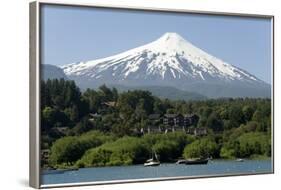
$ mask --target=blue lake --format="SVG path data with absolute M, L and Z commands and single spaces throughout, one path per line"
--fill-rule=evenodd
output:
M 42 185 L 55 184 L 71 183 L 84 182 L 98 182 L 115 180 L 138 179 L 152 178 L 167 177 L 180 177 L 185 176 L 189 177 L 207 175 L 220 175 L 225 174 L 229 175 L 234 174 L 247 174 L 264 173 L 268 173 L 272 172 L 272 164 L 271 160 L 246 160 L 243 162 L 239 162 L 228 160 L 212 160 L 206 165 L 188 165 L 166 164 L 164 163 L 157 167 L 145 167 L 142 165 L 125 166 L 103 167 L 84 168 L 74 171 L 66 171 L 62 173 L 52 174 L 42 174 L 41 179 Z

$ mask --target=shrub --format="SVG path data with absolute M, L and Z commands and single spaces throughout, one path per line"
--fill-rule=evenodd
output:
M 93 132 L 85 133 L 84 135 L 72 137 L 65 137 L 60 139 L 55 142 L 51 148 L 50 161 L 50 165 L 55 166 L 64 163 L 71 164 L 75 162 L 82 157 L 82 156 L 85 152 L 87 150 L 91 148 L 96 147 L 106 142 L 110 142 L 114 140 L 113 136 L 106 135 L 100 132 L 92 131 Z
M 210 156 L 214 157 L 218 157 L 219 155 L 219 147 L 217 143 L 216 143 L 214 139 L 206 137 L 206 138 L 196 140 L 192 143 L 186 146 L 184 150 L 183 156 L 186 158 L 205 158 Z
M 95 148 L 93 148 L 87 151 L 83 156 L 77 163 L 78 164 L 84 163 L 83 164 L 88 167 L 93 166 L 122 165 L 126 165 L 142 163 L 146 160 L 149 155 L 150 150 L 149 149 L 147 145 L 141 138 L 131 137 L 124 137 L 122 138 L 117 140 L 113 142 L 107 143 Z

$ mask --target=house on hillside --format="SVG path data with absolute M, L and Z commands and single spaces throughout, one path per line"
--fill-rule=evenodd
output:
M 165 114 L 163 118 L 163 123 L 166 127 L 165 131 L 168 132 L 173 131 L 171 132 L 178 131 L 185 131 L 184 124 L 183 126 L 184 122 L 184 118 L 182 114 Z
M 184 119 L 182 114 L 165 114 L 163 118 L 163 124 L 169 126 L 183 126 Z
M 187 133 L 198 135 L 203 135 L 208 133 L 203 129 L 196 128 L 192 127 L 187 131 L 188 127 L 192 126 L 196 126 L 199 120 L 199 116 L 198 116 L 194 114 L 184 114 L 186 115 L 178 114 L 164 114 L 162 117 L 161 114 L 150 114 L 148 117 L 148 122 L 147 126 L 139 130 L 140 135 L 141 134 L 150 133 L 163 133 L 179 131 L 187 132 Z
M 185 114 L 184 117 L 184 126 L 187 127 L 194 125 L 192 126 L 196 126 L 199 120 L 199 116 L 195 114 Z

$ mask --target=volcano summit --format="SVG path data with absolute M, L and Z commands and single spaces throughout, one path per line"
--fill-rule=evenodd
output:
M 69 79 L 75 80 L 78 85 L 83 89 L 88 88 L 95 88 L 103 84 L 120 87 L 133 88 L 151 87 L 155 86 L 160 87 L 174 87 L 186 91 L 198 93 L 212 98 L 225 97 L 270 97 L 270 85 L 264 82 L 248 72 L 223 61 L 209 54 L 198 48 L 186 40 L 176 33 L 166 33 L 158 39 L 145 45 L 126 51 L 122 53 L 105 58 L 84 62 L 68 64 L 61 67 Z

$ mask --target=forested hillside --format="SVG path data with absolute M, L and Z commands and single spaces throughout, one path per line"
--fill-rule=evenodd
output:
M 266 157 L 271 156 L 271 99 L 240 98 L 234 99 L 214 99 L 198 101 L 177 101 L 155 97 L 150 92 L 141 90 L 124 91 L 120 94 L 116 88 L 109 88 L 105 85 L 100 86 L 98 90 L 87 89 L 83 94 L 73 81 L 53 79 L 41 82 L 41 133 L 42 137 L 41 148 L 50 152 L 46 159 L 41 163 L 45 167 L 62 167 L 77 166 L 81 167 L 92 166 L 119 165 L 143 163 L 149 156 L 152 150 L 156 151 L 160 156 L 160 161 L 169 162 L 183 156 L 187 158 L 212 156 L 213 158 L 260 157 Z M 203 136 L 197 136 L 179 132 L 163 134 L 147 134 L 141 135 L 135 131 L 150 125 L 149 114 L 157 114 L 163 115 L 167 113 L 184 114 L 195 114 L 199 115 L 199 122 L 193 128 L 207 128 L 208 134 Z

